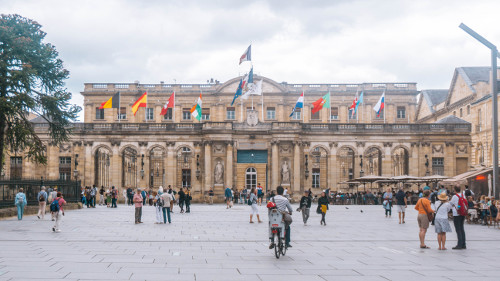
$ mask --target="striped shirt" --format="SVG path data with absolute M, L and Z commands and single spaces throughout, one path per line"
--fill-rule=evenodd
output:
M 274 201 L 278 210 L 279 211 L 283 212 L 287 210 L 288 209 L 289 214 L 292 214 L 292 208 L 290 203 L 287 198 L 281 195 L 277 195 L 273 197 L 273 201 Z

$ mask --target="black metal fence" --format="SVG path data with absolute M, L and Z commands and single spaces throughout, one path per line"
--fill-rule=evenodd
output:
M 0 208 L 13 207 L 15 202 L 15 197 L 21 187 L 23 189 L 29 205 L 38 205 L 38 199 L 37 197 L 38 193 L 41 189 L 42 182 L 40 180 L 28 179 L 21 179 L 17 180 L 0 180 Z M 58 192 L 62 192 L 64 199 L 68 202 L 80 202 L 80 181 L 45 180 L 42 185 L 46 187 L 47 192 L 54 190 L 56 187 Z

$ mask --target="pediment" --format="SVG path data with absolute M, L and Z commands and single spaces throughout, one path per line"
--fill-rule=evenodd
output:
M 262 76 L 254 75 L 254 82 L 263 79 L 262 89 L 265 94 L 274 93 L 286 93 L 287 91 L 285 87 L 273 80 Z M 236 91 L 241 79 L 244 77 L 242 75 L 241 77 L 237 77 L 229 80 L 223 83 L 218 87 L 217 87 L 215 92 L 219 94 L 234 94 Z

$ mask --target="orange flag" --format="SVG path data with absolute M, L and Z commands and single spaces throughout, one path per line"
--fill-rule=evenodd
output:
M 138 112 L 139 107 L 146 107 L 147 105 L 147 92 L 145 92 L 132 106 L 132 111 L 135 117 L 137 110 Z

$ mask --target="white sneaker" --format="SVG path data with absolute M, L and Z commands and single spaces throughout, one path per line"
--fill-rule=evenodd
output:
M 56 229 L 55 232 L 59 232 L 58 233 L 62 231 L 60 229 Z

